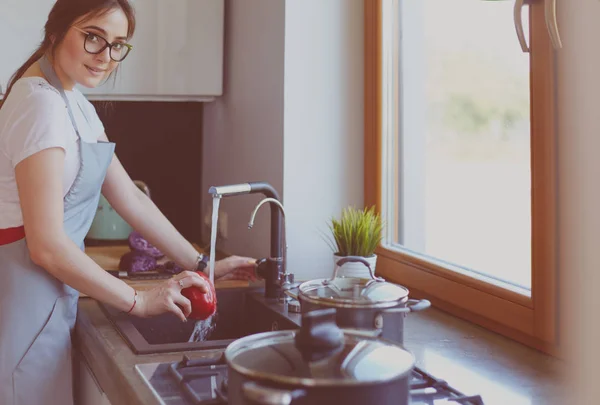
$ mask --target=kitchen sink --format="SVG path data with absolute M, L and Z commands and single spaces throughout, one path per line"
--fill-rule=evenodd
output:
M 266 304 L 260 289 L 252 288 L 227 288 L 217 290 L 217 311 L 213 323 L 213 327 L 203 341 L 189 341 L 194 332 L 195 325 L 194 321 L 183 322 L 173 314 L 168 313 L 148 318 L 142 318 L 120 312 L 109 306 L 101 305 L 107 316 L 124 339 L 136 354 L 145 354 L 221 348 L 225 347 L 236 339 L 256 333 L 282 329 L 296 329 L 297 325 L 272 307 L 274 306 Z

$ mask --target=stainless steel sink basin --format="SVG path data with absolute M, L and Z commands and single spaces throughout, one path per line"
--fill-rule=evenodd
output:
M 194 331 L 195 322 L 191 321 L 185 322 L 180 321 L 175 315 L 169 313 L 149 318 L 141 318 L 131 315 L 121 313 L 109 306 L 101 305 L 108 317 L 125 340 L 136 354 L 144 354 L 220 348 L 225 347 L 234 340 L 250 334 L 278 329 L 294 329 L 298 326 L 276 311 L 264 304 L 264 300 L 253 298 L 260 297 L 261 293 L 248 288 L 217 289 L 217 313 L 215 319 L 215 327 L 209 334 L 205 340 L 200 342 L 188 342 Z

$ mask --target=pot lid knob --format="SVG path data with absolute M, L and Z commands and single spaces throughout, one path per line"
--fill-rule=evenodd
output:
M 311 362 L 320 360 L 330 356 L 344 346 L 344 335 L 342 331 L 336 324 L 336 308 L 326 308 L 307 312 L 302 315 L 302 320 L 300 329 L 295 338 L 295 345 L 305 361 Z

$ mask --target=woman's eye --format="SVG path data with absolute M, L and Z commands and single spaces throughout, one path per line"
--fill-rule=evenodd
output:
M 88 34 L 88 39 L 93 42 L 99 42 L 99 37 L 93 34 Z
M 113 48 L 117 50 L 122 50 L 122 49 L 124 46 L 124 44 L 119 43 L 115 43 L 114 45 L 113 43 Z

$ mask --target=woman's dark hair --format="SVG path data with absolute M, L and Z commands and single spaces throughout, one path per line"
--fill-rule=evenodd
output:
M 104 14 L 117 8 L 120 8 L 126 16 L 128 21 L 128 28 L 127 37 L 131 38 L 135 30 L 135 15 L 134 10 L 128 0 L 57 0 L 50 12 L 44 28 L 44 39 L 38 48 L 31 56 L 16 72 L 9 81 L 4 99 L 0 101 L 0 108 L 9 95 L 14 84 L 31 66 L 45 54 L 49 51 L 53 56 L 57 46 L 61 44 L 68 31 L 73 24 L 80 19 L 85 16 L 84 22 L 90 19 Z

